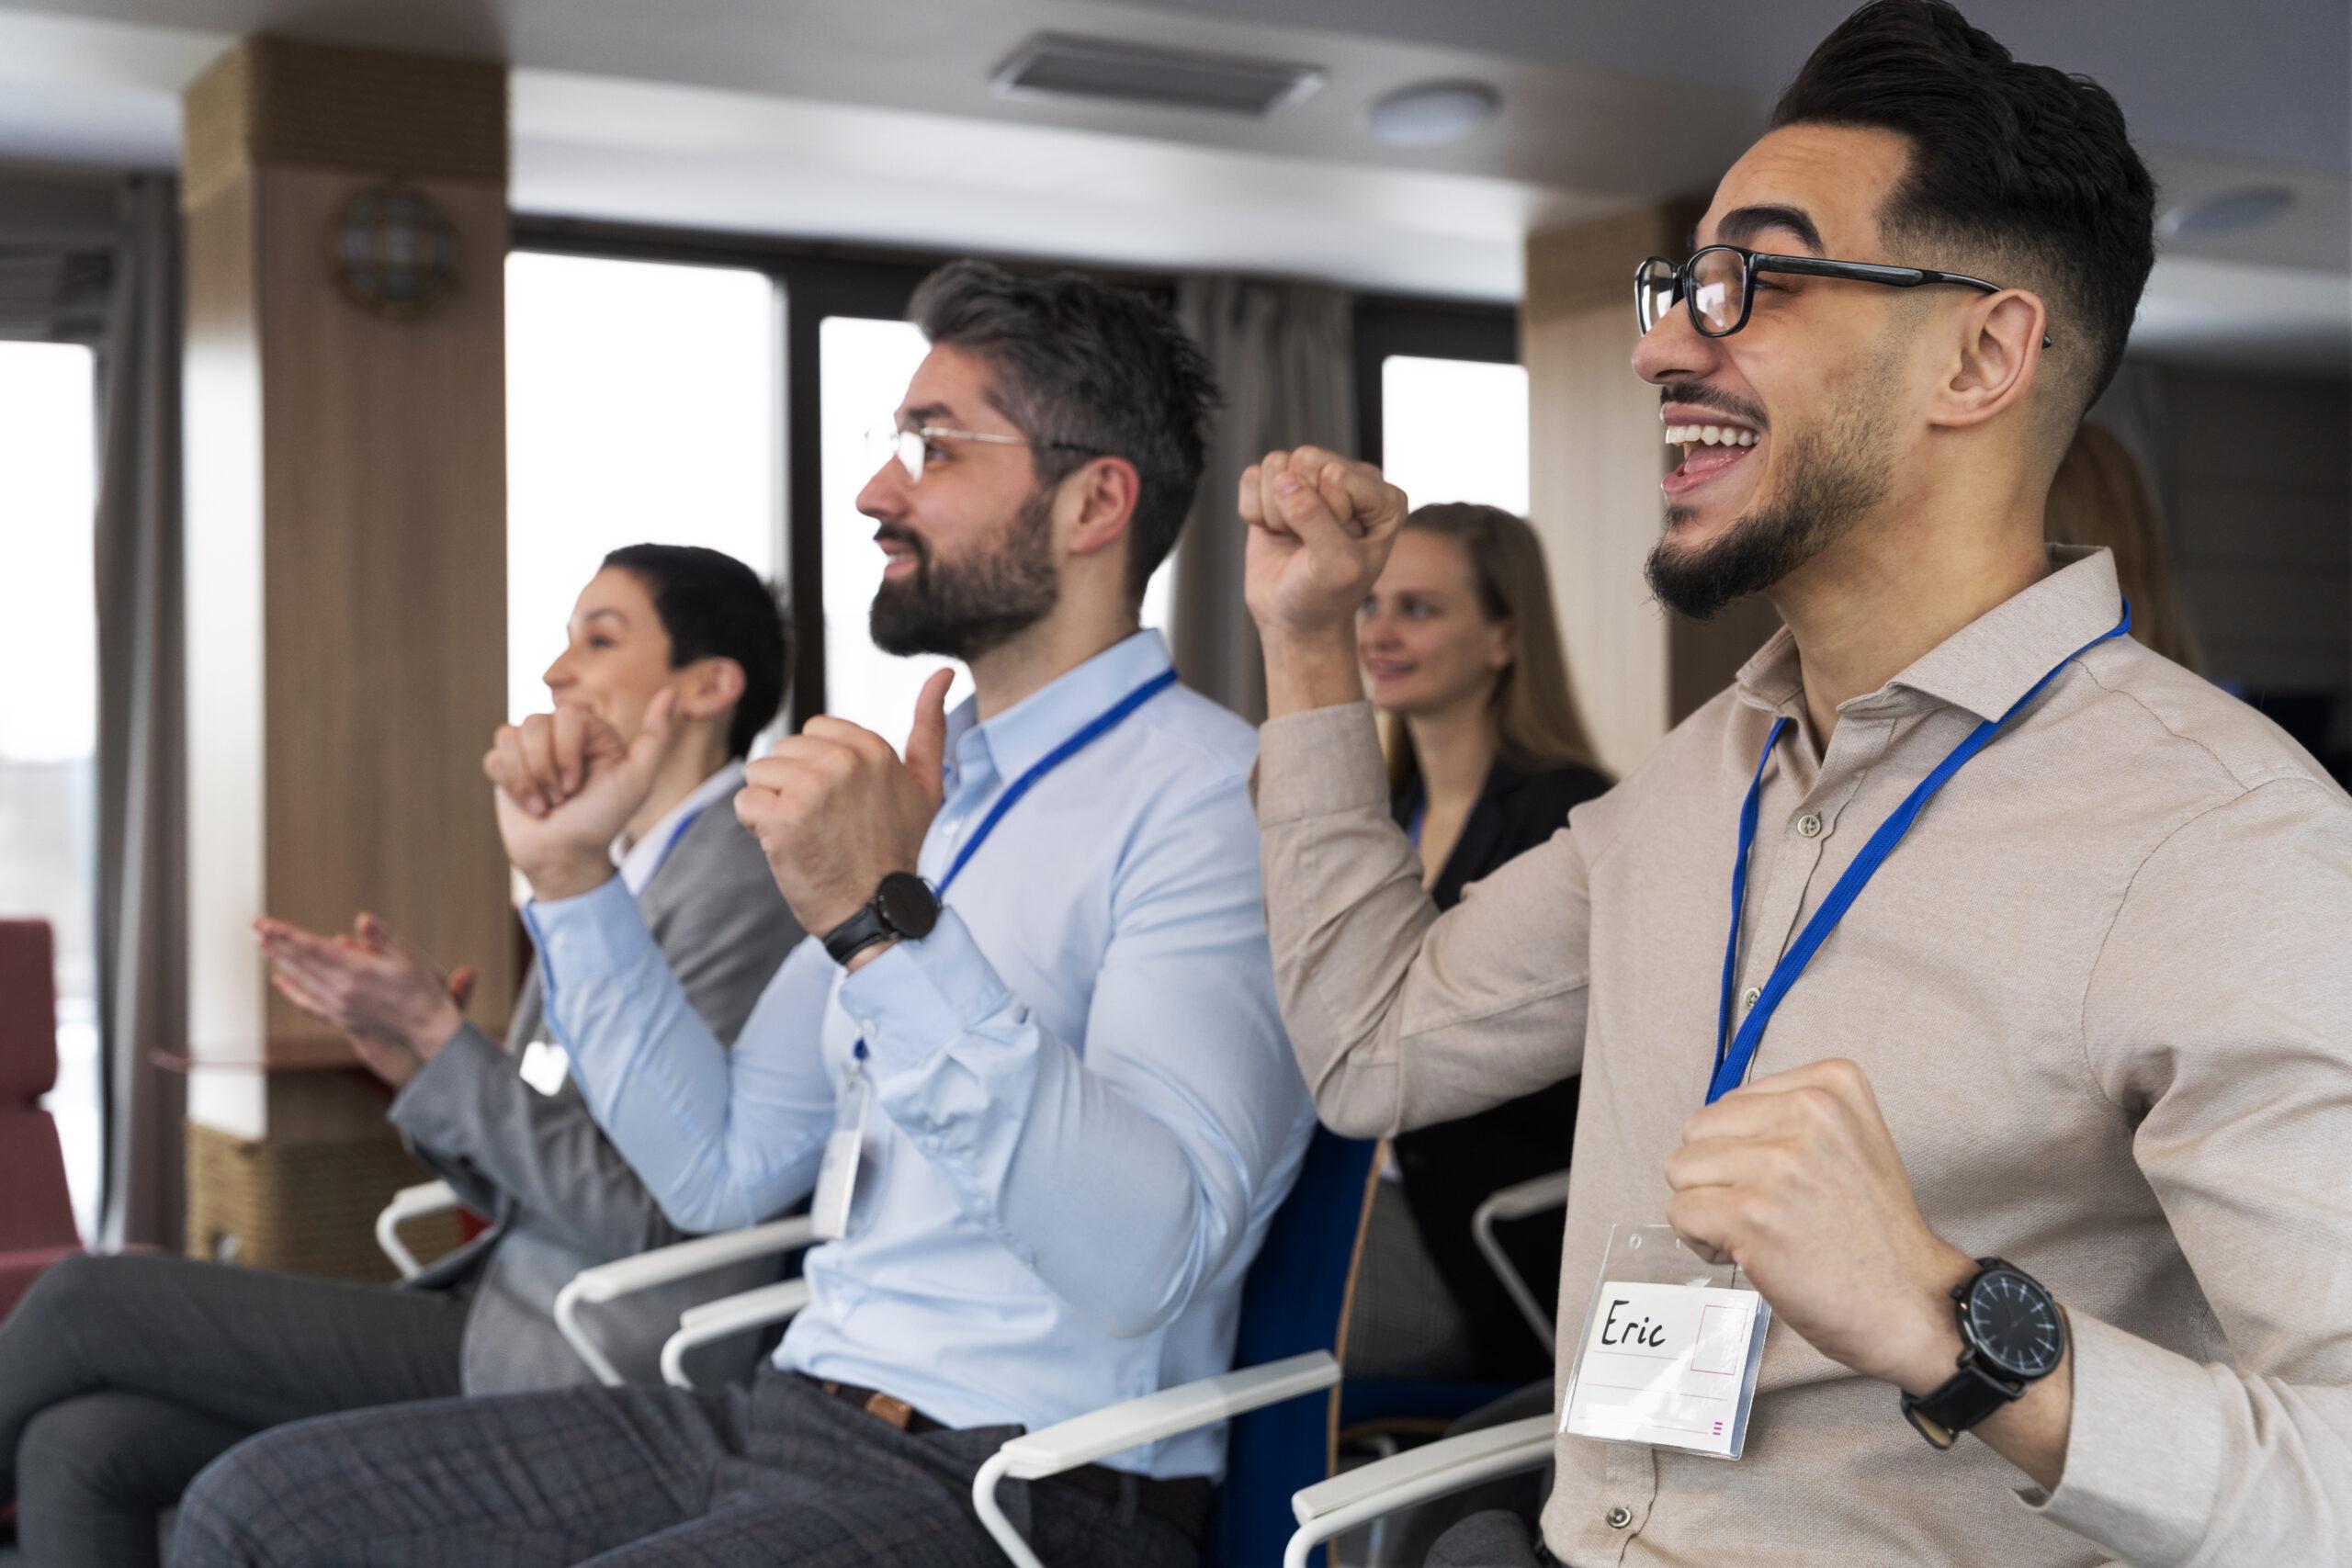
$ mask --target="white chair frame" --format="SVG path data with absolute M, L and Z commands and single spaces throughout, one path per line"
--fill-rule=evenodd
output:
M 439 1180 L 405 1188 L 395 1193 L 375 1220 L 374 1235 L 380 1250 L 393 1264 L 403 1280 L 415 1278 L 422 1270 L 422 1266 L 399 1235 L 399 1227 L 406 1223 L 462 1206 L 458 1198 L 447 1181 Z

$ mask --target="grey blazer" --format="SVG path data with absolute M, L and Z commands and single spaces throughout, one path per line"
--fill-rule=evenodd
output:
M 572 1080 L 551 1097 L 532 1089 L 518 1074 L 523 1049 L 542 1033 L 542 989 L 535 963 L 520 994 L 504 1051 L 469 1023 L 409 1082 L 389 1112 L 412 1150 L 492 1224 L 486 1233 L 409 1281 L 414 1288 L 470 1290 L 462 1355 L 463 1389 L 469 1394 L 544 1390 L 592 1379 L 551 1317 L 555 1295 L 580 1269 L 684 1239 L 594 1120 Z M 801 936 L 757 843 L 721 800 L 697 816 L 639 895 L 639 910 L 692 1006 L 722 1042 L 731 1044 L 782 960 Z M 658 1351 L 684 1307 L 776 1279 L 777 1264 L 763 1260 L 634 1298 L 629 1311 L 605 1313 L 592 1326 L 614 1364 L 632 1381 L 658 1381 Z

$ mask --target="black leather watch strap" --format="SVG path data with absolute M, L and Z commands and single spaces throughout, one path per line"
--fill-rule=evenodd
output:
M 2022 1394 L 2025 1385 L 2007 1382 L 1972 1364 L 1962 1365 L 1951 1379 L 1924 1396 L 1902 1395 L 1902 1410 L 1914 1427 L 1938 1450 L 1951 1449 L 1961 1435 Z
M 891 940 L 895 934 L 887 924 L 878 907 L 878 900 L 871 901 L 850 919 L 825 934 L 821 941 L 828 953 L 837 964 L 846 965 L 855 954 L 873 945 Z
M 823 936 L 823 944 L 836 963 L 846 965 L 856 953 L 877 943 L 902 938 L 920 941 L 933 931 L 941 909 L 936 894 L 918 875 L 901 872 L 885 875 L 873 897 L 858 913 Z

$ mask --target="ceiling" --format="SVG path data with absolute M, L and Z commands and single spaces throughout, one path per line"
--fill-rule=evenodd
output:
M 1848 0 L 0 0 L 0 159 L 166 167 L 176 159 L 178 90 L 236 38 L 255 32 L 504 59 L 514 63 L 514 202 L 522 211 L 1180 268 L 1222 268 L 1329 276 L 1365 289 L 1515 299 L 1525 233 L 1671 193 L 1704 190 L 1758 129 L 1769 100 Z M 2118 94 L 2170 200 L 2253 183 L 2287 186 L 2297 200 L 2286 218 L 2252 232 L 2169 247 L 2152 283 L 2139 342 L 2156 354 L 2352 370 L 2351 12 L 2341 0 L 2269 0 L 2252 7 L 2199 0 L 1973 0 L 1968 11 L 2020 54 L 2094 74 Z M 1329 73 L 1323 91 L 1263 122 L 1139 107 L 1003 99 L 988 87 L 991 70 L 1039 29 L 1312 62 Z M 1407 152 L 1382 147 L 1363 127 L 1369 103 L 1401 84 L 1453 75 L 1491 82 L 1505 99 L 1498 119 L 1451 147 Z

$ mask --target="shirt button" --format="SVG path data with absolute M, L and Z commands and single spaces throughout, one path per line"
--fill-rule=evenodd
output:
M 1606 1517 L 1606 1522 L 1612 1529 L 1624 1529 L 1630 1524 L 1632 1517 L 1630 1511 L 1622 1506 L 1611 1508 Z
M 1804 838 L 1811 839 L 1818 837 L 1823 829 L 1823 818 L 1816 813 L 1806 813 L 1800 818 L 1796 825 L 1799 832 Z
M 927 1151 L 935 1153 L 941 1148 L 940 1139 L 935 1134 L 924 1136 L 923 1145 Z
M 876 1038 L 877 1032 L 876 1024 L 871 1019 L 859 1021 L 858 1028 L 861 1036 L 870 1042 Z
M 1741 1001 L 1743 1010 L 1752 1009 L 1760 998 L 1760 987 L 1750 987 L 1742 993 Z

